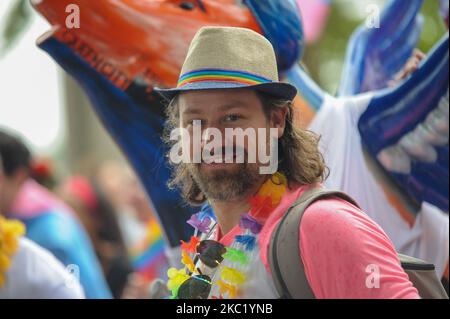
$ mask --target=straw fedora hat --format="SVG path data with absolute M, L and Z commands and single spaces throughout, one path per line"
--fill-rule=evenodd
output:
M 170 89 L 155 88 L 155 91 L 162 95 L 166 100 L 171 100 L 178 94 L 185 91 L 220 89 L 247 88 L 267 93 L 271 95 L 289 100 L 293 100 L 297 93 L 296 88 L 288 83 L 279 82 L 277 64 L 274 49 L 270 42 L 263 36 L 249 29 L 232 27 L 203 27 L 197 32 L 192 41 L 181 71 L 177 87 Z

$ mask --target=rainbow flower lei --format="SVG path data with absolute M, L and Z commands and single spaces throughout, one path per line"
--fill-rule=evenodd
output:
M 286 177 L 281 173 L 277 172 L 262 185 L 257 194 L 250 199 L 251 208 L 249 213 L 243 215 L 240 220 L 240 226 L 244 231 L 244 234 L 235 236 L 234 243 L 237 248 L 226 247 L 226 252 L 222 257 L 236 265 L 247 266 L 249 262 L 249 253 L 254 250 L 257 243 L 257 236 L 260 232 L 263 226 L 262 221 L 266 219 L 273 210 L 280 202 L 286 191 L 287 183 Z M 192 276 L 197 275 L 197 269 L 192 257 L 196 252 L 196 248 L 200 242 L 200 238 L 196 235 L 200 232 L 206 234 L 210 233 L 214 220 L 213 212 L 210 210 L 203 210 L 198 213 L 193 215 L 187 223 L 194 227 L 196 231 L 189 242 L 181 242 L 182 257 L 181 261 L 185 267 L 181 269 L 170 268 L 167 273 L 169 279 L 167 285 L 168 289 L 172 292 L 171 300 L 177 298 L 178 290 L 181 285 Z M 213 299 L 220 299 L 226 297 L 233 299 L 238 295 L 241 288 L 246 283 L 246 275 L 244 271 L 232 267 L 220 266 L 220 278 L 216 283 L 219 289 L 219 296 L 212 296 Z
M 20 222 L 16 220 L 8 220 L 2 216 L 0 216 L 0 288 L 3 287 L 6 282 L 6 271 L 10 268 L 11 264 L 11 257 L 14 255 L 18 248 L 18 237 L 22 236 L 25 232 L 25 226 Z

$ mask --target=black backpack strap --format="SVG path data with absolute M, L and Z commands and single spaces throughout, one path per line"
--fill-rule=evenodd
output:
M 337 197 L 349 202 L 357 207 L 357 203 L 347 194 L 337 191 L 332 191 L 316 187 L 303 192 L 294 204 L 290 207 L 273 232 L 269 248 L 269 264 L 271 268 L 273 280 L 281 298 L 308 299 L 314 299 L 315 297 L 306 277 L 301 257 L 299 244 L 300 238 L 299 230 L 302 217 L 306 209 L 314 202 L 323 199 Z

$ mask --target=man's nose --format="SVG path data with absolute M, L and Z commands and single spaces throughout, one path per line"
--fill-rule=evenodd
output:
M 202 127 L 201 141 L 201 145 L 202 149 L 206 144 L 211 142 L 214 140 L 215 143 L 221 143 L 221 146 L 223 146 L 225 141 L 224 136 L 224 129 L 220 127 L 212 125 L 208 125 L 210 126 Z

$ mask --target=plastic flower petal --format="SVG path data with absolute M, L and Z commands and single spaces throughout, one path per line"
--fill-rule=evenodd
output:
M 212 219 L 208 216 L 204 216 L 204 218 L 200 218 L 199 214 L 201 214 L 202 213 L 198 213 L 193 215 L 192 215 L 190 219 L 186 222 L 190 225 L 199 231 L 203 233 L 207 233 L 210 231 L 210 227 L 212 223 Z
M 267 182 L 263 184 L 258 193 L 259 196 L 266 197 L 270 197 L 272 200 L 272 205 L 277 206 L 280 202 L 283 196 L 286 191 L 287 183 L 287 179 L 282 173 L 276 172 L 278 173 L 273 174 Z
M 236 242 L 241 244 L 244 245 L 245 249 L 249 251 L 254 249 L 256 242 L 256 237 L 252 235 L 238 235 L 234 237 Z
M 258 195 L 256 195 L 250 199 L 251 209 L 251 215 L 254 216 L 258 217 L 258 219 L 263 220 L 267 219 L 267 218 L 273 210 L 274 206 L 273 206 L 271 197 L 269 196 L 265 196 L 265 197 Z
M 182 251 L 182 260 L 181 260 L 183 264 L 187 267 L 190 272 L 193 273 L 195 269 L 195 265 L 191 257 L 184 251 Z
M 223 294 L 228 293 L 229 298 L 234 299 L 236 298 L 237 292 L 237 287 L 234 285 L 228 284 L 221 280 L 219 280 L 218 279 L 217 284 L 219 287 L 219 291 L 220 295 L 225 295 Z
M 1 216 L 0 225 L 0 245 L 1 251 L 7 255 L 11 255 L 15 253 L 18 247 L 18 240 L 17 238 L 25 233 L 25 226 L 21 222 L 14 220 L 7 220 Z
M 205 218 L 205 217 L 209 217 L 214 220 L 215 220 L 215 215 L 211 205 L 208 203 L 203 205 L 199 213 L 198 214 L 199 219 L 201 220 Z
M 4 272 L 9 268 L 11 263 L 7 255 L 3 253 L 0 250 L 0 272 Z
M 253 234 L 257 234 L 261 231 L 262 227 L 262 225 L 255 219 L 248 214 L 245 214 L 241 217 L 239 226 L 244 229 L 249 229 Z
M 167 274 L 169 278 L 167 285 L 168 289 L 172 291 L 173 292 L 177 290 L 186 280 L 190 278 L 190 276 L 186 274 L 186 270 L 184 269 L 177 270 L 177 269 L 172 267 L 168 269 Z
M 19 247 L 19 237 L 25 233 L 25 226 L 21 222 L 14 220 L 8 220 L 2 216 L 0 216 L 0 288 L 5 284 L 6 278 L 5 274 L 11 265 L 11 259 Z
M 196 248 L 200 241 L 198 237 L 192 236 L 190 242 L 188 243 L 181 240 L 181 250 L 187 253 L 196 253 Z
M 233 262 L 238 262 L 244 265 L 248 263 L 248 256 L 242 251 L 238 249 L 230 248 L 227 247 L 226 249 L 226 253 L 221 256 Z
M 224 266 L 221 271 L 221 278 L 225 281 L 232 284 L 237 285 L 242 285 L 245 281 L 246 279 L 244 274 L 237 270 L 229 267 Z

